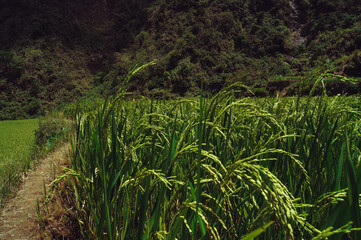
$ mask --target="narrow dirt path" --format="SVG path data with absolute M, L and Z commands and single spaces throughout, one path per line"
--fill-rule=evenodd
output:
M 37 199 L 41 199 L 44 195 L 43 186 L 44 188 L 44 181 L 47 186 L 56 176 L 57 166 L 62 165 L 67 161 L 70 144 L 65 144 L 43 159 L 35 169 L 30 172 L 28 176 L 24 179 L 24 182 L 15 197 L 8 202 L 0 214 L 0 240 L 25 240 L 36 239 L 40 229 L 37 223 L 36 205 Z

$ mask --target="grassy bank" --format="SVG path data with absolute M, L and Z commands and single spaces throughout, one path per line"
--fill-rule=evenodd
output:
M 39 123 L 39 119 L 31 119 L 29 120 L 4 121 L 0 121 L 0 201 L 6 193 L 7 194 L 11 187 L 15 185 L 21 178 L 23 172 L 29 168 L 33 151 L 33 147 L 35 142 L 35 130 L 38 129 Z

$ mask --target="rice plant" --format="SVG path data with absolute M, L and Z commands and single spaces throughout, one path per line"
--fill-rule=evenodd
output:
M 357 228 L 361 227 L 359 201 L 361 172 L 360 162 L 360 99 L 356 97 L 338 97 L 330 98 L 324 95 L 318 97 L 268 98 L 264 99 L 236 98 L 236 92 L 245 86 L 234 85 L 219 93 L 211 99 L 200 99 L 124 101 L 127 81 L 143 67 L 135 68 L 125 77 L 118 95 L 108 99 L 100 107 L 76 114 L 76 136 L 72 145 L 72 166 L 67 173 L 67 178 L 72 187 L 71 192 L 84 239 L 254 239 L 258 236 L 262 239 L 344 239 L 346 233 L 353 239 L 361 239 Z

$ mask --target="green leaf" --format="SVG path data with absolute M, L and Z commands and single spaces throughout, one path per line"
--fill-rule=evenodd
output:
M 240 240 L 252 240 L 256 237 L 263 233 L 268 227 L 270 227 L 273 222 L 274 221 L 271 221 L 269 222 L 263 226 L 255 230 L 248 234 Z

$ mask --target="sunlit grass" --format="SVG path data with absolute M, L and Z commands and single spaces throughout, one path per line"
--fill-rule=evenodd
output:
M 29 167 L 34 144 L 35 138 L 35 131 L 38 127 L 38 119 L 31 119 L 28 120 L 0 121 L 0 199 L 6 194 L 11 186 L 16 182 L 17 182 L 22 173 Z

